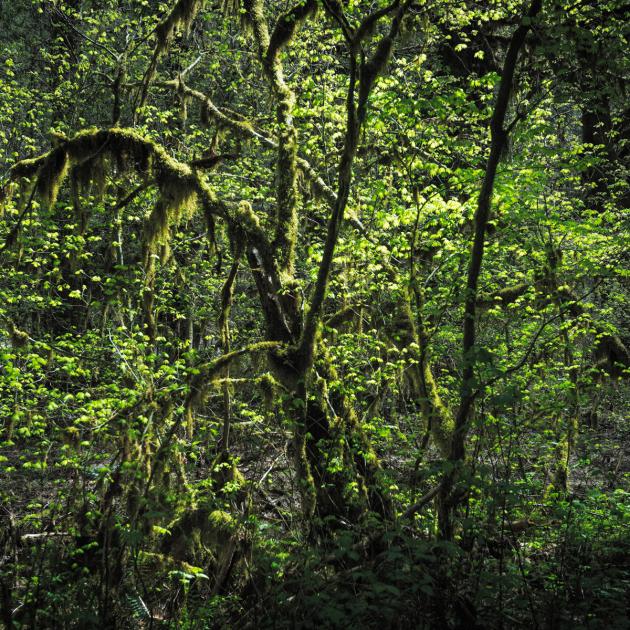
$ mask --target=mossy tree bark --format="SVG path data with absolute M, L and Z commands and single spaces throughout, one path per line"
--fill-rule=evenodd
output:
M 354 410 L 341 396 L 328 396 L 328 384 L 336 378 L 335 370 L 319 345 L 319 329 L 333 258 L 350 192 L 353 168 L 361 128 L 366 118 L 368 100 L 376 79 L 386 64 L 410 1 L 370 15 L 354 32 L 348 28 L 340 7 L 326 5 L 326 12 L 341 25 L 348 44 L 350 66 L 346 110 L 346 130 L 344 147 L 340 161 L 336 194 L 328 194 L 332 206 L 322 260 L 313 292 L 303 312 L 297 293 L 293 270 L 293 251 L 295 244 L 298 200 L 295 188 L 295 176 L 297 168 L 297 138 L 291 115 L 293 96 L 284 80 L 280 53 L 289 42 L 300 22 L 315 13 L 316 4 L 311 2 L 301 3 L 281 17 L 270 36 L 267 28 L 261 0 L 252 0 L 245 5 L 259 49 L 259 56 L 277 102 L 277 117 L 280 129 L 277 145 L 277 191 L 278 203 L 273 240 L 250 248 L 247 255 L 254 276 L 265 315 L 269 339 L 281 341 L 288 346 L 270 356 L 275 375 L 288 393 L 287 407 L 294 424 L 294 453 L 305 515 L 353 517 L 369 508 L 385 514 L 388 503 L 378 488 L 378 463 L 362 431 Z M 360 47 L 371 25 L 393 13 L 388 34 L 382 37 L 371 57 L 360 57 Z M 314 365 L 321 371 L 317 376 L 314 372 Z M 353 492 L 357 500 L 348 500 Z

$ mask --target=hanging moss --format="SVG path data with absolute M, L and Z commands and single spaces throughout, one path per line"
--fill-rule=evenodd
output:
M 190 218 L 198 204 L 197 192 L 195 184 L 195 180 L 189 167 L 182 165 L 175 165 L 171 163 L 166 169 L 161 163 L 156 170 L 156 178 L 162 202 L 171 221 L 176 222 L 184 218 Z
M 120 128 L 113 128 L 105 130 L 92 129 L 81 132 L 72 138 L 66 145 L 73 163 L 91 162 L 90 180 L 95 178 L 95 168 L 99 165 L 95 158 L 111 156 L 120 172 L 135 171 L 141 174 L 150 172 L 153 158 L 160 162 L 172 160 L 161 147 L 151 140 L 132 130 Z
M 179 95 L 179 106 L 178 111 L 180 120 L 183 124 L 187 121 L 188 117 L 188 106 L 190 102 L 190 97 L 183 95 Z
M 145 257 L 144 261 L 145 273 L 144 284 L 142 292 L 142 297 L 143 313 L 149 336 L 153 341 L 157 335 L 157 323 L 154 314 L 154 288 L 156 271 L 155 266 L 155 256 L 149 247 L 145 247 Z
M 40 198 L 46 207 L 50 208 L 55 204 L 59 190 L 68 172 L 69 164 L 68 155 L 64 147 L 62 146 L 51 151 L 48 158 L 41 167 L 38 172 L 37 185 L 37 191 Z
M 178 0 L 169 14 L 156 28 L 156 32 L 157 44 L 156 48 L 160 53 L 164 52 L 175 34 L 180 31 L 188 33 L 195 17 L 205 4 L 205 0 Z
M 256 243 L 265 260 L 272 259 L 267 238 L 250 204 L 243 201 L 240 205 L 220 203 L 200 172 L 170 157 L 163 147 L 133 130 L 120 128 L 92 129 L 82 131 L 53 150 L 37 158 L 17 163 L 11 171 L 12 181 L 37 175 L 37 190 L 45 203 L 52 205 L 67 173 L 72 172 L 75 209 L 80 229 L 84 230 L 87 220 L 80 202 L 80 191 L 90 182 L 101 182 L 105 180 L 105 170 L 107 166 L 120 172 L 135 172 L 148 180 L 153 180 L 158 188 L 159 195 L 153 210 L 145 222 L 144 239 L 144 255 L 146 279 L 143 300 L 145 314 L 150 331 L 157 331 L 153 313 L 153 293 L 152 284 L 155 273 L 153 255 L 159 251 L 168 257 L 169 226 L 190 217 L 199 205 L 203 206 L 206 216 L 217 215 L 226 218 L 231 225 L 237 226 Z
M 169 226 L 192 216 L 198 204 L 197 192 L 194 186 L 194 181 L 189 171 L 183 170 L 176 174 L 171 171 L 164 171 L 159 175 L 163 178 L 158 180 L 160 196 L 145 224 L 145 243 L 149 254 L 154 253 L 158 245 L 164 245 L 168 242 L 170 233 Z
M 254 38 L 258 44 L 259 49 L 262 57 L 267 50 L 269 45 L 269 35 L 264 13 L 263 4 L 262 0 L 243 0 L 243 17 L 247 30 L 252 33 Z
M 70 177 L 71 183 L 71 193 L 73 205 L 74 217 L 77 224 L 77 230 L 79 234 L 84 235 L 87 226 L 88 216 L 86 208 L 81 199 L 81 195 L 89 184 L 91 176 L 89 163 L 74 166 L 71 171 Z
M 157 26 L 155 30 L 156 38 L 156 43 L 152 57 L 148 68 L 144 75 L 139 103 L 139 107 L 143 106 L 146 100 L 149 86 L 155 76 L 159 59 L 167 49 L 174 36 L 179 32 L 188 32 L 196 16 L 205 4 L 205 0 L 178 0 L 173 7 L 171 11 Z
M 183 126 L 185 124 L 188 118 L 188 107 L 192 99 L 192 98 L 184 89 L 184 84 L 179 76 L 176 81 L 177 83 L 176 95 L 179 107 L 178 108 L 178 112 L 180 120 Z
M 240 0 L 220 0 L 219 6 L 221 11 L 227 16 L 232 15 L 240 15 Z
M 90 173 L 91 179 L 90 183 L 91 187 L 90 193 L 94 195 L 94 197 L 100 201 L 103 200 L 106 189 L 107 181 L 107 172 L 109 169 L 108 159 L 103 155 L 97 155 L 93 160 L 90 169 Z
M 11 171 L 12 180 L 37 174 L 37 190 L 43 202 L 50 206 L 56 198 L 62 182 L 71 168 L 75 197 L 91 183 L 101 192 L 104 186 L 106 167 L 111 162 L 122 172 L 133 171 L 155 180 L 159 191 L 159 197 L 146 229 L 146 238 L 150 250 L 167 240 L 169 224 L 190 216 L 198 205 L 198 194 L 201 184 L 199 179 L 188 166 L 172 159 L 160 145 L 132 130 L 117 128 L 104 130 L 92 129 L 83 131 L 40 158 L 22 161 L 14 166 Z M 211 191 L 204 184 L 203 195 L 211 195 Z

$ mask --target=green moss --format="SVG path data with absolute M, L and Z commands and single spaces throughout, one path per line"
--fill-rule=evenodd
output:
M 261 61 L 276 97 L 279 130 L 276 181 L 277 210 L 275 220 L 276 225 L 274 241 L 275 254 L 280 268 L 292 272 L 294 260 L 298 226 L 297 215 L 299 196 L 297 182 L 297 133 L 292 121 L 292 112 L 295 102 L 295 96 L 284 80 L 283 69 L 279 55 L 293 37 L 300 24 L 317 12 L 317 2 L 313 0 L 305 0 L 279 17 L 268 44 L 264 18 L 256 13 L 257 2 L 251 2 L 252 19 L 260 21 L 258 38 Z
M 17 328 L 12 320 L 7 320 L 9 333 L 10 338 L 12 346 L 16 349 L 20 348 L 24 346 L 28 343 L 29 339 L 28 333 Z
M 240 0 L 220 0 L 220 10 L 226 15 L 240 15 Z
M 212 195 L 211 191 L 193 172 L 190 167 L 171 158 L 162 147 L 153 141 L 130 129 L 112 128 L 107 130 L 90 129 L 82 131 L 69 140 L 65 140 L 55 149 L 35 160 L 26 160 L 15 165 L 11 173 L 12 178 L 21 178 L 37 173 L 37 190 L 43 202 L 50 207 L 55 201 L 60 187 L 70 169 L 72 174 L 74 204 L 80 231 L 84 231 L 87 218 L 80 202 L 80 196 L 89 184 L 93 184 L 99 194 L 104 190 L 106 168 L 116 168 L 120 173 L 130 171 L 154 180 L 158 188 L 159 198 L 145 226 L 146 264 L 159 245 L 165 245 L 169 239 L 169 226 L 191 216 L 199 204 L 198 193 L 202 187 L 202 194 L 208 197 Z
M 225 368 L 235 359 L 245 354 L 275 349 L 280 345 L 276 342 L 270 342 L 264 341 L 249 345 L 239 350 L 232 351 L 207 363 L 196 366 L 190 381 L 190 391 L 185 406 L 186 414 L 191 414 L 205 402 L 209 389 L 221 376 Z
M 314 16 L 317 12 L 318 5 L 315 0 L 302 0 L 304 1 L 294 7 L 286 13 L 280 16 L 273 31 L 268 48 L 267 55 L 269 63 L 274 63 L 274 61 L 281 51 L 290 41 L 301 24 L 310 17 Z
M 170 225 L 175 224 L 186 218 L 190 218 L 198 206 L 198 197 L 194 179 L 189 168 L 173 168 L 171 163 L 166 169 L 164 163 L 158 163 L 156 175 L 160 196 L 154 208 L 145 225 L 145 243 L 150 251 L 154 251 L 156 246 L 167 243 L 170 235 L 169 231 Z
M 521 283 L 514 286 L 504 288 L 491 295 L 481 295 L 477 304 L 478 308 L 487 308 L 495 306 L 503 307 L 513 303 L 528 291 L 531 285 L 528 283 Z
M 303 515 L 306 521 L 310 521 L 315 513 L 317 505 L 317 491 L 307 453 L 306 438 L 303 432 L 298 432 L 294 439 L 294 449 L 296 460 L 296 474 L 302 500 L 302 509 Z
M 165 51 L 174 35 L 179 31 L 188 32 L 196 16 L 205 4 L 205 0 L 178 0 L 169 14 L 156 28 L 157 48 L 160 54 Z
M 262 0 L 243 0 L 244 16 L 244 20 L 248 30 L 251 30 L 261 52 L 267 50 L 269 45 L 269 35 L 264 14 L 263 4 Z
M 237 218 L 243 225 L 246 229 L 252 229 L 257 230 L 260 226 L 260 221 L 257 215 L 255 214 L 251 205 L 248 201 L 242 201 L 238 204 L 237 213 Z
M 86 180 L 89 184 L 89 169 L 79 166 L 72 167 L 70 178 L 71 182 L 71 193 L 75 220 L 77 224 L 78 234 L 84 234 L 87 225 L 88 215 L 85 206 L 82 202 L 81 195 L 86 185 Z
M 430 429 L 437 446 L 442 454 L 446 454 L 450 451 L 450 447 L 455 426 L 455 422 L 453 416 L 443 403 L 439 394 L 437 386 L 428 362 L 425 362 L 423 370 L 423 377 L 426 400 L 425 413 L 428 419 Z
M 15 180 L 26 177 L 31 177 L 36 174 L 42 165 L 49 157 L 52 152 L 49 152 L 39 157 L 31 159 L 26 159 L 19 162 L 12 166 L 10 173 L 12 179 Z
M 196 567 L 184 561 L 178 560 L 168 555 L 154 552 L 138 550 L 137 562 L 138 570 L 144 573 L 149 573 L 153 576 L 162 572 L 168 572 L 178 570 L 191 574 L 195 574 L 200 570 Z
M 201 553 L 210 553 L 215 559 L 221 555 L 222 551 L 227 545 L 236 543 L 239 536 L 238 523 L 230 514 L 222 510 L 213 509 L 205 504 L 190 508 L 169 524 L 168 528 L 170 535 L 165 536 L 162 542 L 162 551 L 169 554 L 175 560 L 179 562 L 197 557 Z
M 555 459 L 553 482 L 553 488 L 557 491 L 563 493 L 568 490 L 568 464 L 569 452 L 568 443 L 565 437 L 558 442 L 556 446 L 554 455 Z
M 176 95 L 178 100 L 179 106 L 179 117 L 183 125 L 187 121 L 188 117 L 188 107 L 192 99 L 191 95 L 185 90 L 185 86 L 180 76 L 175 80 L 176 90 Z
M 59 147 L 50 152 L 49 156 L 41 166 L 38 172 L 37 184 L 37 191 L 43 203 L 49 208 L 55 204 L 59 190 L 68 172 L 69 166 L 69 162 L 68 155 L 64 147 Z
M 455 428 L 455 420 L 449 409 L 443 403 L 433 373 L 427 350 L 426 332 L 424 331 L 422 322 L 416 327 L 411 309 L 409 293 L 398 296 L 395 305 L 395 329 L 398 337 L 396 343 L 400 350 L 413 350 L 418 364 L 412 364 L 406 372 L 413 394 L 416 399 L 423 417 L 423 424 L 430 429 L 433 438 L 440 451 L 446 458 L 449 454 L 452 436 Z
M 0 219 L 4 217 L 4 212 L 9 202 L 12 200 L 14 192 L 17 187 L 14 182 L 8 182 L 6 185 L 0 186 Z
M 213 510 L 208 517 L 209 527 L 217 532 L 230 533 L 234 531 L 236 524 L 234 518 L 228 513 L 222 510 Z
M 276 234 L 274 244 L 277 258 L 280 267 L 291 273 L 295 256 L 295 249 L 297 241 L 298 225 L 297 213 L 299 196 L 297 182 L 297 131 L 292 127 L 285 127 L 280 137 L 277 164 L 277 181 L 276 185 L 278 198 L 276 216 Z
M 554 450 L 554 463 L 553 488 L 557 491 L 563 493 L 568 492 L 570 488 L 569 469 L 570 458 L 575 446 L 575 443 L 579 428 L 578 417 L 572 416 L 567 420 L 562 429 Z
M 275 395 L 279 387 L 279 384 L 270 373 L 266 373 L 257 379 L 257 381 L 262 391 L 264 404 L 266 410 L 271 410 L 273 406 Z

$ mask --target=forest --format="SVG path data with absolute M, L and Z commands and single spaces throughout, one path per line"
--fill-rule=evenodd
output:
M 619 0 L 0 0 L 0 625 L 8 629 L 266 629 L 353 628 L 449 630 L 630 630 L 630 98 L 630 10 Z

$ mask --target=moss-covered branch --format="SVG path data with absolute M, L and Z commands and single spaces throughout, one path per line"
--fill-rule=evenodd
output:
M 530 289 L 535 288 L 543 294 L 540 298 L 543 304 L 548 304 L 554 301 L 557 302 L 563 313 L 577 318 L 585 315 L 585 307 L 580 303 L 582 299 L 567 287 L 559 286 L 555 276 L 532 285 L 531 283 L 522 283 L 502 289 L 493 294 L 481 295 L 477 302 L 477 310 L 480 311 L 491 308 L 504 308 L 513 303 L 520 297 L 526 294 Z M 610 332 L 606 324 L 598 321 L 592 321 L 595 334 L 595 343 L 592 351 L 596 360 L 595 367 L 614 377 L 622 376 L 625 370 L 630 369 L 630 352 L 618 335 Z
M 216 105 L 209 96 L 184 84 L 181 80 L 170 80 L 157 83 L 155 84 L 174 89 L 180 89 L 184 94 L 200 102 L 204 108 L 207 117 L 215 120 L 218 125 L 228 129 L 240 137 L 253 139 L 259 142 L 263 146 L 274 150 L 278 150 L 278 141 L 256 130 L 252 124 L 246 121 L 237 119 L 227 114 Z M 302 156 L 296 155 L 297 167 L 311 184 L 313 191 L 330 205 L 334 206 L 337 197 L 336 193 L 323 179 L 312 164 Z
M 282 344 L 275 341 L 262 341 L 228 353 L 206 363 L 199 365 L 192 369 L 192 374 L 190 382 L 190 391 L 185 406 L 185 414 L 188 422 L 192 422 L 192 417 L 193 411 L 203 404 L 209 388 L 213 383 L 222 377 L 225 369 L 236 359 L 246 354 L 250 354 L 262 351 L 266 351 L 279 348 Z
M 145 222 L 144 239 L 146 278 L 143 299 L 145 315 L 150 332 L 155 333 L 156 324 L 153 320 L 153 281 L 155 274 L 154 254 L 158 245 L 167 245 L 171 225 L 192 214 L 197 207 L 203 207 L 206 217 L 218 216 L 226 221 L 233 234 L 238 232 L 246 239 L 250 250 L 250 262 L 254 258 L 253 268 L 261 284 L 261 294 L 267 303 L 269 319 L 276 323 L 284 318 L 279 302 L 282 286 L 272 247 L 250 203 L 227 203 L 218 199 L 200 171 L 172 158 L 160 144 L 130 129 L 112 128 L 84 130 L 70 139 L 65 139 L 49 152 L 37 158 L 19 162 L 10 170 L 10 179 L 15 180 L 28 177 L 34 179 L 36 192 L 45 204 L 53 205 L 64 181 L 69 177 L 73 180 L 74 187 L 79 190 L 92 180 L 103 178 L 107 169 L 134 172 L 158 188 L 158 197 L 152 212 Z
M 105 167 L 120 172 L 134 172 L 157 187 L 159 194 L 158 202 L 147 223 L 147 242 L 156 243 L 163 239 L 169 224 L 193 212 L 196 207 L 201 206 L 208 212 L 240 227 L 260 247 L 270 247 L 257 217 L 249 204 L 226 203 L 218 199 L 200 172 L 188 164 L 178 161 L 171 157 L 159 143 L 133 130 L 124 128 L 84 130 L 70 139 L 66 139 L 50 151 L 36 158 L 20 161 L 11 168 L 9 178 L 14 181 L 23 178 L 35 178 L 37 195 L 48 206 L 55 203 L 60 188 L 67 178 L 77 179 L 80 187 L 91 180 L 104 177 Z
M 260 60 L 276 101 L 276 115 L 279 129 L 278 134 L 276 170 L 276 195 L 277 203 L 273 244 L 279 267 L 284 271 L 291 273 L 293 269 L 297 236 L 297 213 L 299 200 L 297 186 L 297 132 L 293 119 L 295 96 L 285 80 L 281 54 L 295 34 L 300 24 L 317 11 L 317 0 L 303 0 L 279 17 L 270 36 L 264 13 L 262 0 L 246 0 L 245 5 L 246 15 L 252 26 Z
M 315 15 L 317 11 L 317 2 L 314 0 L 302 0 L 288 11 L 280 16 L 271 35 L 269 45 L 266 54 L 266 59 L 268 64 L 273 65 L 282 51 L 291 40 L 302 23 L 307 19 Z
M 227 114 L 218 107 L 209 96 L 188 86 L 180 79 L 156 82 L 155 86 L 161 86 L 181 91 L 184 95 L 199 101 L 205 109 L 205 115 L 209 118 L 214 119 L 219 126 L 229 129 L 240 137 L 256 139 L 264 146 L 274 149 L 278 149 L 278 145 L 276 141 L 255 130 L 255 128 L 248 122 L 243 120 L 239 120 Z
M 504 308 L 513 303 L 530 289 L 532 285 L 529 283 L 525 282 L 499 290 L 493 294 L 480 295 L 477 304 L 477 310 L 484 310 L 496 307 Z

